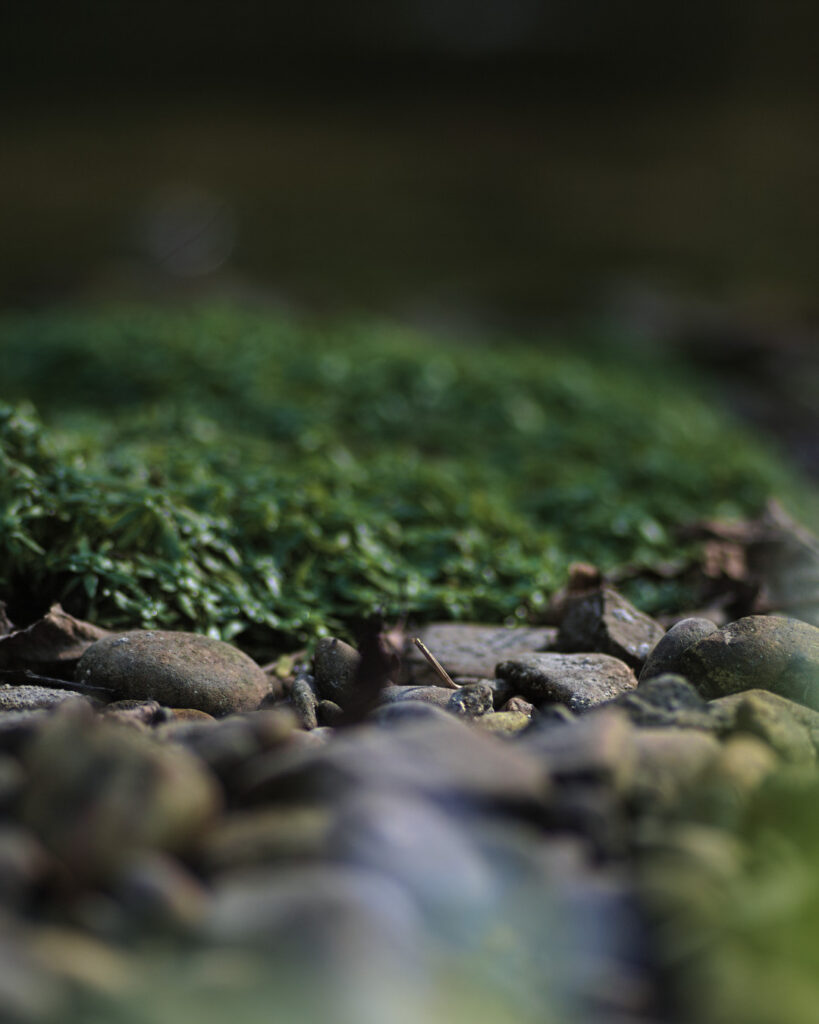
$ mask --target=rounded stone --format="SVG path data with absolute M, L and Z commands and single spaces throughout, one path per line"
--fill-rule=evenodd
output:
M 669 673 L 674 674 L 679 672 L 680 659 L 685 651 L 703 638 L 716 632 L 718 627 L 709 619 L 690 617 L 679 621 L 672 626 L 652 649 L 639 676 L 639 683 Z
M 320 698 L 332 700 L 343 707 L 354 697 L 358 675 L 361 663 L 361 656 L 352 646 L 335 637 L 320 638 L 317 644 L 314 657 L 314 674 L 317 691 Z
M 268 678 L 257 664 L 240 650 L 224 642 L 197 634 L 169 631 L 135 631 L 104 637 L 89 647 L 78 663 L 75 676 L 79 682 L 107 688 L 123 699 L 153 699 L 166 706 L 200 710 L 218 716 L 256 708 L 269 690 Z
M 697 642 L 683 653 L 680 664 L 683 675 L 708 699 L 755 688 L 768 690 L 812 708 L 819 709 L 819 628 L 799 620 L 775 616 L 748 616 L 729 624 Z

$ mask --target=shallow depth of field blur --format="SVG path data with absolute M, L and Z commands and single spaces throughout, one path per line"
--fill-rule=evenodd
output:
M 391 621 L 457 618 L 513 623 L 535 621 L 573 560 L 592 560 L 606 569 L 667 564 L 681 553 L 680 527 L 703 517 L 754 517 L 772 496 L 813 529 L 819 477 L 819 239 L 816 37 L 819 7 L 794 0 L 655 2 L 648 0 L 411 0 L 187 5 L 170 0 L 159 10 L 129 4 L 23 5 L 4 17 L 0 71 L 0 426 L 0 512 L 0 593 L 17 623 L 31 621 L 53 600 L 104 625 L 190 628 L 231 639 L 265 659 L 309 645 L 327 631 L 353 637 L 355 623 L 377 611 Z M 680 954 L 703 992 L 700 1021 L 754 1023 L 810 1021 L 812 952 L 795 966 L 789 951 L 818 942 L 816 834 L 787 820 L 787 806 L 761 801 L 745 828 L 751 866 L 720 892 L 721 920 L 692 910 L 691 943 L 733 980 L 717 993 L 696 955 Z M 756 876 L 774 890 L 771 832 L 801 872 L 745 920 Z M 684 610 L 688 596 L 659 580 L 630 595 L 655 615 Z M 790 995 L 791 1003 L 754 1000 L 758 961 Z

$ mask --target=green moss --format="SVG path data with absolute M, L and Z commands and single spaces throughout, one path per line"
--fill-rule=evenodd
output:
M 467 347 L 376 324 L 315 328 L 270 316 L 221 309 L 186 313 L 151 310 L 8 317 L 0 321 L 0 400 L 36 403 L 47 427 L 29 405 L 7 404 L 0 411 L 0 593 L 62 600 L 74 611 L 110 625 L 185 626 L 266 645 L 299 643 L 380 607 L 387 615 L 503 620 L 535 615 L 572 560 L 583 558 L 609 568 L 625 561 L 654 562 L 679 552 L 674 527 L 697 516 L 753 514 L 771 493 L 796 500 L 805 495 L 776 458 L 755 445 L 666 366 L 625 367 L 599 351 L 592 360 L 565 349 L 514 346 Z M 654 604 L 675 600 L 658 592 Z

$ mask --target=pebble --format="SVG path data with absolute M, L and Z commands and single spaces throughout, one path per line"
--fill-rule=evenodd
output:
M 654 647 L 666 632 L 660 624 L 637 609 L 613 588 L 605 586 L 595 591 L 568 597 L 558 637 L 558 649 L 568 652 L 597 652 L 610 655 L 623 661 L 636 671 L 640 670 Z
M 535 706 L 520 696 L 513 696 L 504 703 L 499 710 L 502 712 L 517 712 L 522 713 L 530 717 L 535 713 Z
M 379 696 L 379 703 L 383 705 L 408 701 L 427 703 L 446 710 L 454 691 L 450 688 L 438 686 L 420 686 L 388 685 L 381 690 Z
M 463 686 L 450 694 L 446 709 L 456 715 L 472 718 L 476 718 L 492 712 L 494 704 L 492 687 L 484 683 L 476 683 Z
M 669 673 L 678 673 L 682 653 L 703 638 L 717 631 L 717 627 L 711 620 L 702 618 L 686 618 L 674 624 L 659 641 L 649 655 L 639 675 L 640 684 L 651 678 Z
M 167 631 L 134 631 L 106 637 L 91 645 L 82 656 L 76 669 L 76 679 L 80 682 L 107 688 L 121 698 L 136 699 L 153 699 L 166 706 L 198 709 L 216 716 L 256 708 L 269 690 L 269 682 L 261 668 L 245 654 L 229 644 L 198 634 Z
M 497 663 L 531 652 L 544 650 L 553 645 L 558 633 L 553 627 L 504 627 L 465 623 L 436 623 L 428 626 L 419 633 L 419 637 L 453 679 L 460 677 L 494 677 Z M 402 656 L 404 680 L 422 684 L 435 684 L 440 680 L 415 644 L 408 640 Z
M 290 688 L 289 698 L 297 718 L 302 728 L 309 730 L 317 728 L 318 724 L 317 710 L 318 704 L 318 699 L 314 680 L 312 676 L 305 674 L 297 676 Z
M 531 724 L 531 716 L 522 711 L 508 710 L 485 715 L 474 719 L 474 724 L 484 731 L 499 736 L 515 736 Z
M 766 689 L 819 711 L 819 628 L 799 620 L 775 616 L 749 616 L 738 620 L 703 638 L 683 652 L 680 661 L 680 670 L 707 699 L 756 688 Z
M 624 662 L 606 654 L 572 654 L 538 653 L 525 655 L 515 660 L 503 662 L 497 666 L 498 676 L 512 684 L 516 691 L 535 705 L 562 702 L 572 711 L 581 712 L 603 703 L 636 686 L 637 680 L 632 671 Z

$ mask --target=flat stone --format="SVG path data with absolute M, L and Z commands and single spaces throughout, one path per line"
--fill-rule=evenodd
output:
M 620 659 L 636 671 L 640 670 L 652 650 L 666 632 L 658 622 L 638 610 L 613 588 L 604 586 L 596 591 L 568 598 L 558 637 L 558 646 L 561 651 L 573 653 L 586 651 L 604 653 Z
M 256 708 L 269 690 L 269 681 L 260 667 L 240 650 L 226 643 L 199 634 L 165 631 L 135 631 L 107 636 L 88 647 L 77 665 L 76 678 L 79 682 L 107 688 L 121 698 L 152 699 L 170 707 L 195 708 L 217 716 Z
M 717 627 L 711 620 L 702 618 L 686 618 L 674 624 L 659 641 L 649 655 L 639 675 L 640 683 L 652 678 L 669 673 L 678 674 L 682 655 L 686 650 L 703 638 L 717 631 Z
M 498 677 L 512 684 L 516 692 L 537 705 L 545 702 L 564 703 L 572 711 L 582 711 L 606 702 L 636 686 L 637 680 L 631 669 L 617 658 L 603 654 L 573 654 L 535 653 L 521 656 L 517 659 L 504 662 L 497 666 Z
M 86 698 L 76 692 L 69 690 L 63 690 L 35 685 L 0 685 L 0 713 L 10 711 L 24 711 L 53 708 L 68 700 L 86 702 Z
M 419 637 L 452 677 L 494 677 L 497 663 L 526 653 L 545 650 L 555 643 L 557 632 L 553 627 L 504 627 L 476 624 L 437 623 L 428 626 L 419 633 Z M 416 646 L 408 640 L 402 656 L 402 665 L 405 681 L 434 684 L 440 681 Z
M 764 689 L 819 710 L 819 628 L 799 620 L 775 616 L 749 616 L 738 620 L 703 638 L 683 653 L 680 663 L 681 671 L 707 699 L 751 689 Z

